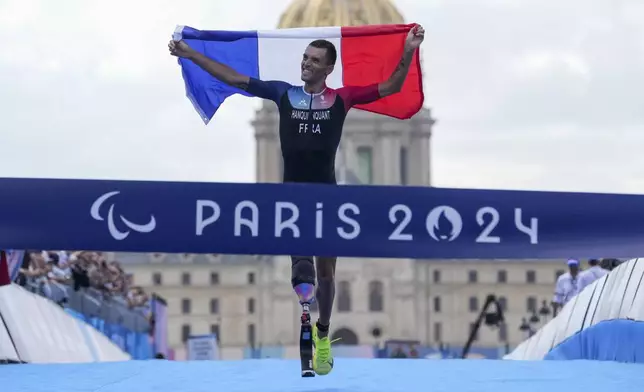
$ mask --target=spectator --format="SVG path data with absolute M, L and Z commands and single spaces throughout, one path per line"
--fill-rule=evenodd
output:
M 104 275 L 104 285 L 103 289 L 113 295 L 123 295 L 126 293 L 125 288 L 125 280 L 123 272 L 117 262 L 112 262 L 106 265 Z
M 567 264 L 570 271 L 563 274 L 557 279 L 554 297 L 552 303 L 555 317 L 561 307 L 562 307 L 579 292 L 578 287 L 579 261 L 576 259 L 568 259 Z
M 20 273 L 26 278 L 26 284 L 30 285 L 41 286 L 46 280 L 47 271 L 47 267 L 46 262 L 40 251 L 29 251 L 29 260 L 28 265 L 25 269 L 24 267 L 20 269 Z
M 70 252 L 59 250 L 32 250 L 25 253 L 25 257 L 20 271 L 19 280 L 23 286 L 38 288 L 43 295 L 58 302 L 66 298 L 58 298 L 61 292 L 67 292 L 64 288 L 57 289 L 51 285 L 72 286 L 75 291 L 83 289 L 93 291 L 95 295 L 102 295 L 105 299 L 114 300 L 143 315 L 149 320 L 151 319 L 151 310 L 150 299 L 141 287 L 135 286 L 132 274 L 127 274 L 116 260 L 108 261 L 101 252 L 82 251 Z
M 137 310 L 143 314 L 150 320 L 151 314 L 151 308 L 149 298 L 142 288 L 138 286 L 133 286 L 129 291 L 127 295 L 128 306 L 133 309 Z
M 48 264 L 49 265 L 47 277 L 49 282 L 56 282 L 62 284 L 70 284 L 72 277 L 71 269 L 67 263 L 67 259 L 66 255 L 62 255 L 59 253 L 50 252 L 46 255 L 49 257 Z M 63 256 L 63 260 L 61 260 L 61 256 Z
M 69 257 L 70 263 L 70 267 L 72 275 L 73 285 L 74 291 L 78 291 L 82 288 L 89 288 L 90 284 L 89 271 L 91 266 L 91 262 L 89 256 L 83 252 L 75 252 Z
M 609 271 L 601 267 L 599 259 L 590 259 L 588 262 L 589 268 L 579 273 L 578 286 L 578 291 L 581 292 L 585 289 L 584 288 L 591 284 L 596 280 L 606 275 Z

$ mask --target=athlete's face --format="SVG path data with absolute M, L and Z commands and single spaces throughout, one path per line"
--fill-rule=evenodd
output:
M 326 55 L 326 49 L 308 46 L 303 55 L 303 58 L 301 64 L 301 81 L 313 83 L 323 80 L 333 71 L 333 65 L 329 64 Z

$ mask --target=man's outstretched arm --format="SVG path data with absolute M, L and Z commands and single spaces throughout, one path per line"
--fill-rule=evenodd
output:
M 281 95 L 291 86 L 289 84 L 281 81 L 263 81 L 240 73 L 228 66 L 212 59 L 193 49 L 186 43 L 182 41 L 170 41 L 169 45 L 170 53 L 175 56 L 187 59 L 191 61 L 220 81 L 230 86 L 246 91 L 252 95 L 265 99 L 271 100 L 279 105 Z
M 214 77 L 222 82 L 234 87 L 244 90 L 248 89 L 250 77 L 239 73 L 226 65 L 211 59 L 199 52 L 192 49 L 188 44 L 183 41 L 175 41 L 171 40 L 168 46 L 171 54 L 175 56 L 190 60 Z
M 424 30 L 420 24 L 411 29 L 406 39 L 406 40 L 402 57 L 396 68 L 391 75 L 388 80 L 379 84 L 378 87 L 379 94 L 381 98 L 400 92 L 408 73 L 413 57 L 414 52 L 421 44 L 424 38 Z

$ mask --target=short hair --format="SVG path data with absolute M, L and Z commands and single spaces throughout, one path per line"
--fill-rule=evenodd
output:
M 308 45 L 313 47 L 326 50 L 326 57 L 329 64 L 335 65 L 337 58 L 337 51 L 333 43 L 327 40 L 320 39 L 313 41 Z

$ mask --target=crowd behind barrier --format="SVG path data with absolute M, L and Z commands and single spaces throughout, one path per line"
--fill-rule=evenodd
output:
M 59 288 L 64 285 L 71 288 L 75 291 L 86 289 L 93 292 L 102 298 L 117 301 L 132 310 L 142 314 L 148 318 L 150 314 L 150 304 L 148 296 L 141 287 L 134 286 L 132 274 L 126 274 L 117 261 L 107 261 L 102 252 L 86 252 L 82 251 L 70 253 L 65 251 L 26 251 L 16 282 L 22 285 L 38 286 L 43 294 L 57 302 L 64 301 L 66 297 L 56 297 L 56 295 L 65 295 L 69 291 L 59 292 L 53 292 L 56 282 Z
M 564 305 L 559 314 L 511 352 L 503 359 L 516 360 L 572 360 L 581 359 L 644 363 L 644 296 L 644 259 L 637 258 L 615 266 L 613 271 L 590 284 Z
M 23 261 L 15 282 L 31 292 L 48 298 L 62 307 L 69 314 L 91 325 L 106 336 L 119 347 L 131 355 L 133 359 L 152 359 L 159 351 L 163 353 L 167 349 L 162 341 L 155 343 L 155 337 L 166 334 L 162 323 L 158 327 L 155 322 L 154 311 L 161 308 L 142 288 L 133 284 L 132 275 L 126 274 L 117 261 L 108 261 L 101 252 L 32 251 L 25 252 Z

